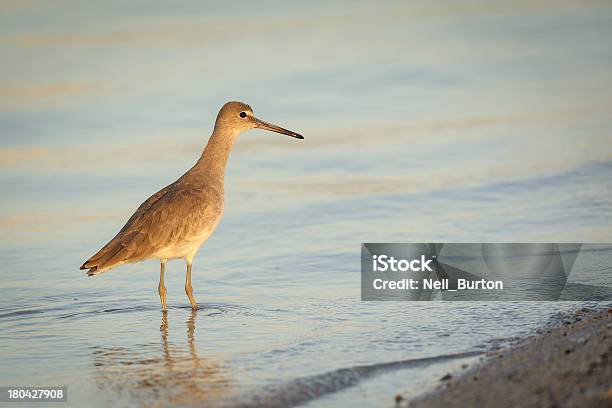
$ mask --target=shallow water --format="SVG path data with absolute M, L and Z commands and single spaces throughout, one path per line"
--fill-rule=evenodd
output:
M 360 242 L 612 242 L 612 70 L 612 50 L 604 39 L 612 35 L 612 6 L 596 1 L 549 3 L 390 3 L 383 7 L 354 3 L 290 5 L 245 3 L 228 10 L 194 4 L 104 7 L 82 3 L 63 6 L 11 3 L 0 5 L 0 49 L 5 57 L 0 72 L 0 164 L 3 192 L 0 207 L 0 257 L 3 266 L 0 303 L 0 354 L 3 364 L 0 385 L 67 385 L 71 406 L 202 406 L 293 405 L 299 403 L 321 406 L 390 405 L 397 391 L 412 396 L 434 385 L 440 376 L 502 343 L 535 330 L 558 312 L 576 307 L 574 303 L 360 302 Z M 220 104 L 234 98 L 250 102 L 258 116 L 305 134 L 304 142 L 256 131 L 243 135 L 233 151 L 226 178 L 226 208 L 223 222 L 195 259 L 193 285 L 201 310 L 192 314 L 183 291 L 184 267 L 179 261 L 168 264 L 167 281 L 169 308 L 167 319 L 160 313 L 157 295 L 158 265 L 153 261 L 123 267 L 94 278 L 86 278 L 77 267 L 107 241 L 143 199 L 187 170 L 200 154 Z

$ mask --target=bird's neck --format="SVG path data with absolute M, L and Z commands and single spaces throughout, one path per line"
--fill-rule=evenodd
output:
M 237 135 L 223 130 L 215 129 L 210 138 L 201 156 L 194 166 L 194 176 L 209 185 L 223 189 L 225 170 L 229 156 L 231 150 Z

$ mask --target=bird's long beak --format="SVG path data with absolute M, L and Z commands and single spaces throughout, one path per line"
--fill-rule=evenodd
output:
M 257 128 L 263 129 L 283 134 L 299 139 L 304 139 L 303 136 L 297 133 L 272 124 L 256 118 L 253 118 L 255 122 Z

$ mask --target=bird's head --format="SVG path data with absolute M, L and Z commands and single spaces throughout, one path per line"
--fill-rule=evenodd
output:
M 221 131 L 236 135 L 254 128 L 258 128 L 275 132 L 293 137 L 299 139 L 304 139 L 304 137 L 297 133 L 259 119 L 254 116 L 252 108 L 248 104 L 236 101 L 232 101 L 225 104 L 218 113 L 215 124 L 215 131 Z

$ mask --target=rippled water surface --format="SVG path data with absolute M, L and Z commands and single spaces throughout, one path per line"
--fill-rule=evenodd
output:
M 228 8 L 203 4 L 68 2 L 61 3 L 2 2 L 0 17 L 0 177 L 3 185 L 0 206 L 0 327 L 1 385 L 68 385 L 68 406 L 283 406 L 301 403 L 311 406 L 388 406 L 397 392 L 410 396 L 435 384 L 440 376 L 500 344 L 535 330 L 558 312 L 576 307 L 573 303 L 360 302 L 360 242 L 612 242 L 612 65 L 612 7 L 605 2 L 441 2 L 356 3 L 240 3 Z M 193 285 L 201 310 L 192 312 L 184 292 L 184 264 L 169 262 L 166 274 L 169 310 L 163 317 L 157 298 L 158 263 L 151 261 L 122 267 L 89 279 L 77 268 L 117 231 L 143 199 L 187 170 L 202 152 L 220 104 L 230 99 L 246 100 L 258 116 L 305 134 L 304 142 L 254 130 L 242 136 L 234 148 L 226 176 L 226 207 L 223 222 L 195 259 Z

